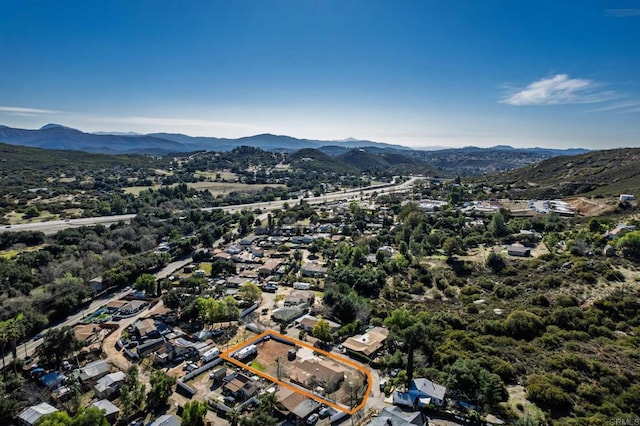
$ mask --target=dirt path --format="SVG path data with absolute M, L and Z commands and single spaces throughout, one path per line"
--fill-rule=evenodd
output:
M 105 355 L 112 363 L 116 367 L 123 371 L 127 371 L 132 364 L 125 356 L 123 351 L 119 351 L 116 347 L 116 342 L 120 337 L 123 330 L 140 318 L 145 317 L 149 317 L 165 310 L 162 300 L 161 300 L 149 310 L 145 310 L 132 317 L 121 320 L 118 322 L 119 328 L 104 339 L 102 346 L 102 350 Z

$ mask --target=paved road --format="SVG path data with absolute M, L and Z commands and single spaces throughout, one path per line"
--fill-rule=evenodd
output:
M 0 231 L 16 232 L 21 231 L 40 231 L 48 235 L 52 235 L 63 229 L 86 226 L 91 226 L 100 224 L 105 225 L 120 222 L 128 222 L 137 215 L 134 214 L 93 217 L 17 224 L 0 228 Z M 349 200 L 357 199 L 365 196 L 369 196 L 375 192 L 400 192 L 408 189 L 413 185 L 416 180 L 424 178 L 420 176 L 415 176 L 405 182 L 398 184 L 385 184 L 372 186 L 339 192 L 330 193 L 317 197 L 312 197 L 304 199 L 308 204 L 321 204 L 326 202 L 344 199 Z M 232 213 L 247 209 L 259 209 L 267 211 L 271 210 L 282 209 L 285 203 L 292 204 L 299 200 L 294 199 L 289 200 L 281 200 L 269 202 L 261 202 L 211 208 L 203 208 L 202 211 L 210 211 L 220 209 Z
M 66 326 L 73 326 L 79 323 L 84 316 L 111 302 L 122 298 L 133 290 L 124 290 L 93 300 L 90 305 L 82 309 L 81 311 L 67 317 L 67 319 L 44 330 L 41 334 L 45 334 L 50 329 L 60 328 Z M 157 279 L 165 278 L 193 261 L 191 257 L 179 260 L 170 263 L 161 270 L 155 274 Z M 18 346 L 17 355 L 22 358 L 33 355 L 36 349 L 42 342 L 42 338 L 25 341 L 27 342 Z M 4 359 L 5 365 L 9 363 L 13 360 L 12 354 L 8 354 Z

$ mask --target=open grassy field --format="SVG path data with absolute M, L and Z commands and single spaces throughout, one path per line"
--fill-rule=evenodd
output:
M 217 182 L 197 182 L 193 183 L 186 183 L 190 187 L 199 190 L 207 190 L 213 194 L 213 195 L 226 194 L 236 191 L 245 191 L 254 192 L 259 191 L 266 187 L 281 187 L 285 185 L 277 185 L 257 184 L 251 185 L 239 183 Z M 157 189 L 161 187 L 160 185 L 154 185 L 152 186 L 135 186 L 123 188 L 125 193 L 129 194 L 138 195 L 143 191 L 150 188 Z
M 233 181 L 238 178 L 238 175 L 229 171 L 195 171 L 195 175 L 203 177 L 207 179 L 214 180 L 218 178 L 218 174 L 220 179 L 228 181 Z
M 11 225 L 15 224 L 28 223 L 33 223 L 44 222 L 57 219 L 59 217 L 45 210 L 40 211 L 40 216 L 33 218 L 27 219 L 23 218 L 23 213 L 20 213 L 13 211 L 5 215 L 5 217 Z

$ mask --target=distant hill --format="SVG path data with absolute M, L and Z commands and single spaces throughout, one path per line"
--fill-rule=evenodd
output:
M 58 124 L 48 124 L 37 130 L 18 129 L 0 125 L 0 143 L 35 147 L 48 149 L 73 150 L 107 154 L 132 153 L 159 155 L 173 153 L 204 151 L 228 151 L 240 146 L 256 147 L 269 151 L 293 151 L 305 148 L 319 148 L 326 145 L 337 145 L 345 148 L 366 147 L 384 150 L 389 149 L 404 151 L 412 150 L 403 146 L 365 140 L 329 141 L 302 139 L 281 135 L 263 134 L 235 139 L 208 137 L 193 137 L 181 134 L 165 133 L 155 133 L 143 135 L 119 132 L 110 132 L 87 133 Z
M 490 184 L 499 184 L 510 185 L 514 193 L 530 198 L 553 198 L 577 195 L 603 195 L 616 196 L 622 193 L 629 193 L 637 195 L 640 188 L 640 148 L 625 148 L 609 150 L 595 151 L 575 156 L 564 156 L 547 159 L 537 164 L 511 171 L 483 177 L 481 181 Z
M 287 160 L 294 168 L 311 172 L 312 171 L 320 173 L 334 173 L 339 175 L 356 174 L 360 172 L 358 168 L 325 154 L 319 150 L 310 148 L 305 148 L 290 154 L 289 155 Z
M 374 152 L 363 149 L 351 149 L 337 156 L 337 159 L 362 171 L 374 171 L 385 170 L 393 174 L 422 174 L 441 177 L 447 174 L 441 170 L 439 170 L 423 161 L 401 154 L 393 152 Z
M 446 176 L 445 172 L 438 170 L 422 161 L 394 152 L 372 152 L 364 148 L 343 150 L 335 148 L 327 151 L 340 153 L 334 156 L 327 155 L 323 149 L 302 149 L 289 155 L 288 160 L 291 165 L 303 170 L 329 172 L 341 174 L 351 174 L 384 170 L 392 174 L 403 174 L 418 173 L 433 176 Z
M 452 148 L 433 151 L 421 151 L 415 150 L 407 154 L 430 164 L 438 169 L 446 170 L 456 175 L 464 176 L 489 174 L 516 169 L 539 162 L 552 157 L 583 154 L 589 150 L 579 148 L 573 149 L 523 148 L 515 148 L 510 146 L 501 145 L 487 148 L 474 147 Z

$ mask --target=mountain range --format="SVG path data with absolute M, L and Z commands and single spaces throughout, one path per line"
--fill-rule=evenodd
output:
M 329 145 L 335 145 L 345 148 L 373 148 L 404 151 L 411 151 L 411 149 L 403 146 L 379 142 L 351 139 L 340 141 L 327 141 L 296 138 L 282 135 L 264 134 L 233 139 L 210 137 L 194 137 L 182 134 L 166 133 L 137 134 L 133 133 L 110 133 L 104 132 L 88 133 L 58 124 L 48 124 L 37 130 L 19 129 L 0 125 L 0 142 L 10 144 L 48 149 L 67 150 L 76 150 L 94 153 L 115 154 L 148 154 L 159 155 L 200 151 L 228 151 L 240 146 L 250 146 L 269 151 L 293 151 L 305 148 L 319 148 Z
M 339 141 L 328 141 L 296 138 L 282 135 L 264 134 L 233 139 L 210 137 L 196 137 L 174 133 L 155 133 L 145 134 L 113 132 L 88 133 L 58 124 L 48 124 L 37 130 L 18 129 L 0 125 L 0 143 L 55 150 L 67 150 L 106 154 L 145 154 L 162 156 L 200 151 L 228 151 L 241 146 L 249 146 L 268 151 L 275 151 L 292 153 L 304 149 L 315 149 L 335 159 L 345 158 L 349 164 L 357 163 L 356 168 L 375 169 L 390 167 L 416 171 L 427 165 L 437 170 L 460 176 L 479 175 L 515 169 L 537 163 L 548 158 L 587 153 L 587 149 L 516 148 L 504 145 L 487 148 L 470 147 L 426 150 L 411 149 L 400 145 L 349 138 Z

